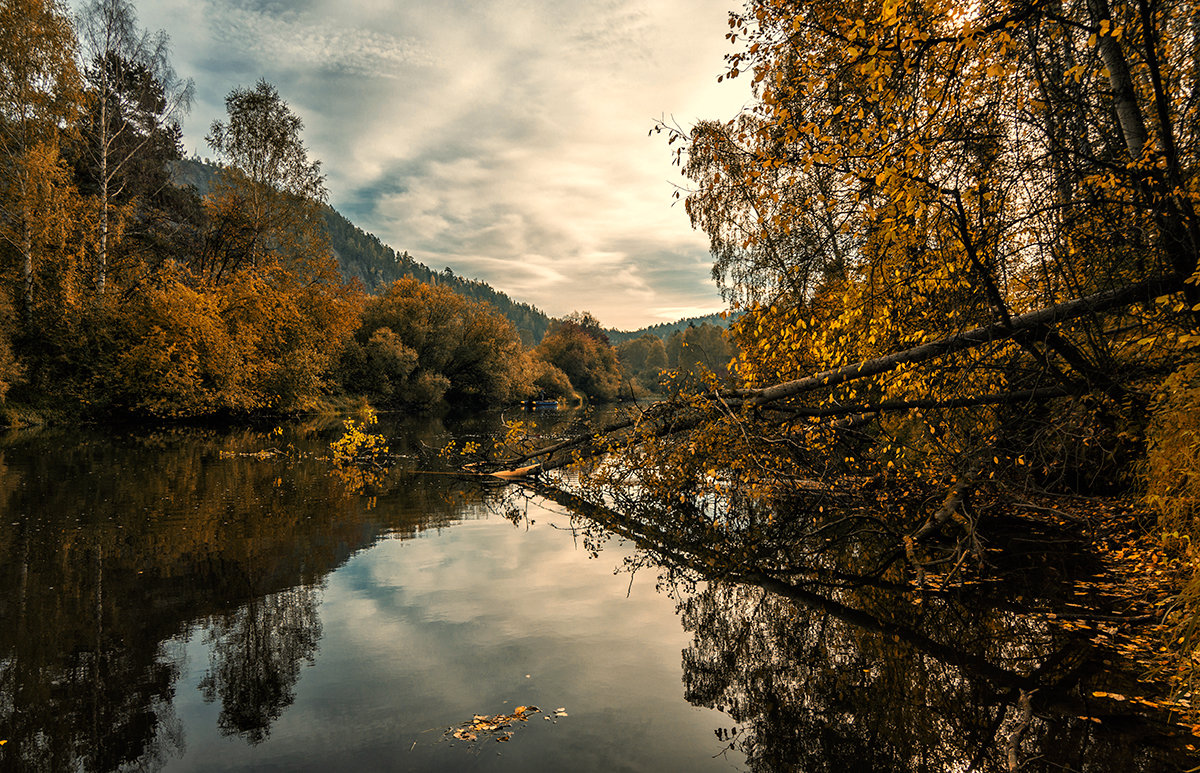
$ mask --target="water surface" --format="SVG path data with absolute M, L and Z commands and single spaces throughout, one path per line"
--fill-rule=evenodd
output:
M 467 770 L 688 771 L 1005 770 L 1012 751 L 1026 770 L 1165 771 L 1191 767 L 1190 738 L 1167 717 L 1092 697 L 1097 688 L 1131 694 L 1142 687 L 1106 653 L 1010 603 L 1015 592 L 913 602 L 870 589 L 815 596 L 803 588 L 706 577 L 702 566 L 659 570 L 650 559 L 666 553 L 628 520 L 621 538 L 546 498 L 445 474 L 452 465 L 434 452 L 452 438 L 487 442 L 499 425 L 493 415 L 449 424 L 433 419 L 384 421 L 395 464 L 376 475 L 336 469 L 328 457 L 337 422 L 226 431 L 193 429 L 15 432 L 0 443 L 0 768 L 6 770 Z M 477 715 L 512 714 L 519 706 L 539 708 L 525 721 L 464 743 L 449 733 Z M 1022 720 L 1019 695 L 1036 683 L 1033 714 Z M 1066 564 L 1042 575 L 1083 571 Z M 1028 599 L 1044 591 L 1021 587 Z
M 0 458 L 0 622 L 0 759 L 7 770 L 112 770 L 135 765 L 169 770 L 558 769 L 589 770 L 736 769 L 739 761 L 713 732 L 728 723 L 721 713 L 685 702 L 679 658 L 688 641 L 671 598 L 655 591 L 655 576 L 620 574 L 621 548 L 591 558 L 558 508 L 523 498 L 519 517 L 503 518 L 493 490 L 441 474 L 406 474 L 385 493 L 355 492 L 324 458 L 337 426 L 221 433 L 191 430 L 24 434 L 8 438 Z M 444 734 L 477 714 L 510 713 L 521 704 L 544 710 L 512 728 L 512 740 L 463 743 Z M 389 430 L 399 454 L 449 439 L 438 421 L 423 421 Z

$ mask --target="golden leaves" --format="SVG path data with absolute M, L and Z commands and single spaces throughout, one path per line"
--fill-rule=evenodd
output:
M 512 728 L 518 723 L 527 722 L 529 718 L 542 712 L 538 707 L 521 705 L 509 714 L 500 713 L 492 715 L 474 714 L 472 719 L 456 727 L 449 728 L 445 734 L 445 738 L 452 738 L 470 743 L 477 741 L 481 737 L 489 737 L 498 742 L 510 742 L 513 736 Z M 546 720 L 555 720 L 569 716 L 564 707 L 545 715 Z

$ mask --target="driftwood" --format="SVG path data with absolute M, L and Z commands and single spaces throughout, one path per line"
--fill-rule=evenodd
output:
M 496 478 L 507 480 L 517 480 L 536 476 L 540 471 L 540 465 L 531 465 L 515 469 L 494 472 L 490 475 Z

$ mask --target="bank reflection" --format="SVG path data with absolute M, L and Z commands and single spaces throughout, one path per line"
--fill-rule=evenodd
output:
M 683 527 L 684 517 L 647 500 L 628 500 L 622 508 L 539 486 L 536 492 L 581 515 L 575 522 L 585 541 L 597 552 L 616 535 L 635 544 L 640 552 L 629 568 L 659 572 L 662 583 L 678 592 L 681 621 L 694 640 L 682 654 L 684 691 L 691 704 L 726 712 L 732 723 L 716 733 L 756 771 L 800 770 L 809 772 L 858 770 L 934 773 L 945 771 L 1176 771 L 1197 767 L 1189 732 L 1161 710 L 1099 699 L 1093 694 L 1118 683 L 1135 689 L 1139 672 L 1122 672 L 1118 653 L 1053 623 L 1043 610 L 1061 590 L 1050 581 L 1057 573 L 1082 571 L 1078 566 L 1031 572 L 1019 562 L 995 570 L 1015 575 L 1001 588 L 981 586 L 925 594 L 890 582 L 887 575 L 861 574 L 861 545 L 850 539 L 840 546 L 823 529 L 820 548 L 807 547 L 783 526 L 762 529 L 744 542 L 716 540 L 713 529 Z M 779 569 L 779 556 L 808 555 L 809 566 L 790 559 Z
M 480 501 L 481 489 L 446 476 L 414 475 L 415 464 L 395 470 L 368 498 L 350 490 L 325 459 L 331 431 L 322 425 L 225 434 L 192 429 L 93 437 L 47 432 L 9 436 L 0 449 L 0 661 L 0 769 L 77 770 L 158 769 L 187 747 L 172 704 L 185 660 L 183 642 L 199 630 L 210 655 L 200 687 L 205 698 L 220 704 L 220 731 L 257 744 L 292 702 L 303 667 L 317 657 L 322 631 L 318 611 L 322 580 L 354 554 L 386 536 L 407 536 L 452 523 Z M 445 429 L 426 421 L 411 443 L 435 443 Z

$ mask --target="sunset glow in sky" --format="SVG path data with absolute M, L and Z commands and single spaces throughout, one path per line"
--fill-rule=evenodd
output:
M 204 138 L 213 119 L 224 118 L 224 95 L 266 77 L 305 122 L 305 142 L 326 171 L 331 204 L 364 229 L 429 266 L 480 279 L 555 316 L 588 309 L 609 326 L 632 328 L 724 308 L 712 280 L 706 237 L 691 229 L 681 203 L 672 206 L 674 186 L 683 183 L 663 135 L 647 136 L 659 117 L 686 127 L 703 118 L 730 119 L 749 97 L 746 79 L 719 84 L 731 0 L 503 0 L 492 2 L 429 0 L 139 0 L 141 24 L 171 35 L 176 70 L 196 83 L 197 101 L 185 124 L 185 150 L 212 157 Z

